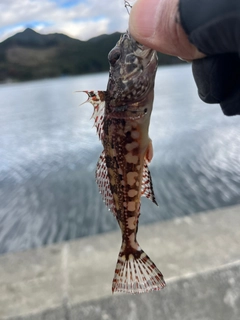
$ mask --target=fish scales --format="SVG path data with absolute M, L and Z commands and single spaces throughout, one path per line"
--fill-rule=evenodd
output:
M 156 204 L 151 177 L 148 167 L 153 155 L 152 142 L 148 135 L 148 131 L 154 96 L 154 83 L 157 66 L 157 56 L 155 51 L 144 46 L 135 41 L 127 31 L 111 51 L 108 56 L 110 66 L 108 86 L 106 91 L 85 91 L 88 95 L 88 100 L 94 107 L 93 117 L 96 129 L 103 146 L 103 151 L 97 164 L 96 179 L 99 189 L 105 203 L 113 213 L 117 220 L 122 233 L 122 243 L 116 267 L 112 285 L 112 292 L 139 293 L 163 289 L 165 284 L 162 274 L 152 261 L 141 248 L 136 239 L 141 203 L 141 195 L 149 198 Z

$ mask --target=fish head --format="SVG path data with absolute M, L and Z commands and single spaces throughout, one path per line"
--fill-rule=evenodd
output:
M 113 101 L 114 99 L 116 104 L 120 104 L 127 101 L 135 102 L 144 99 L 151 89 L 153 89 L 158 62 L 156 51 L 149 48 L 139 43 L 133 38 L 129 32 L 125 32 L 121 37 L 114 48 L 109 53 L 108 58 L 110 66 L 110 73 L 107 90 Z

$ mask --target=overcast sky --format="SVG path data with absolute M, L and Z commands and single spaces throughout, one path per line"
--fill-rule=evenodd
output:
M 1 14 L 0 25 L 0 42 L 18 32 L 23 31 L 27 26 L 40 33 L 46 34 L 55 32 L 62 33 L 81 40 L 86 40 L 92 37 L 105 33 L 111 33 L 117 31 L 123 32 L 127 29 L 128 23 L 128 15 L 124 5 L 124 0 L 18 0 L 0 0 L 0 10 Z M 128 1 L 132 3 L 135 1 Z

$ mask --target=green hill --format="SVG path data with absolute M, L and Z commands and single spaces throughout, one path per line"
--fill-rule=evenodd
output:
M 54 33 L 56 34 L 43 35 L 36 32 L 28 27 L 25 31 L 18 33 L 11 37 L 0 43 L 0 81 L 2 82 L 10 79 L 18 81 L 54 77 L 65 75 L 73 75 L 108 71 L 109 67 L 107 57 L 108 53 L 114 46 L 120 37 L 120 33 L 114 33 L 110 35 L 102 35 L 91 39 L 87 41 L 82 41 L 71 38 L 63 34 Z M 180 63 L 179 59 L 161 54 L 159 54 L 159 64 L 169 64 Z

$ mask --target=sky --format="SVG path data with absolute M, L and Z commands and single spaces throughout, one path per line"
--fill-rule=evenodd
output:
M 128 24 L 128 14 L 124 6 L 124 0 L 18 0 L 0 0 L 0 10 L 1 14 L 0 25 L 0 42 L 13 35 L 24 30 L 28 27 L 33 29 L 37 32 L 44 34 L 55 33 L 63 33 L 71 37 L 82 40 L 86 40 L 104 33 L 110 34 L 116 31 L 122 32 L 126 31 Z M 128 1 L 132 3 L 135 1 Z

